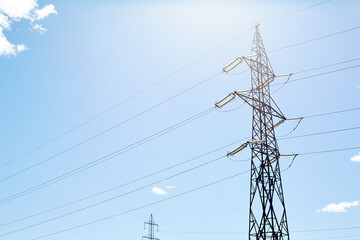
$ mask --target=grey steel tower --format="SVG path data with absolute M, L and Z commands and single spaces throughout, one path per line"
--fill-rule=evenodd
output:
M 156 238 L 154 234 L 155 228 L 156 227 L 158 232 L 158 224 L 155 224 L 153 217 L 153 216 L 151 213 L 149 221 L 144 223 L 144 230 L 147 224 L 148 226 L 148 236 L 143 236 L 142 239 L 147 238 L 145 239 L 154 240 L 161 240 L 157 238 Z
M 271 97 L 270 87 L 270 83 L 277 77 L 274 73 L 266 53 L 262 39 L 259 30 L 259 24 L 255 28 L 255 32 L 250 56 L 238 58 L 224 68 L 224 72 L 229 72 L 243 61 L 248 65 L 251 70 L 251 90 L 237 91 L 233 92 L 216 104 L 217 108 L 225 105 L 237 96 L 239 97 L 252 107 L 252 138 L 244 144 L 228 154 L 232 156 L 248 146 L 251 148 L 251 167 L 250 190 L 249 229 L 249 240 L 289 240 L 289 234 L 282 183 L 279 161 L 280 154 L 275 134 L 274 128 L 286 120 L 285 117 Z M 280 120 L 274 125 L 274 118 Z

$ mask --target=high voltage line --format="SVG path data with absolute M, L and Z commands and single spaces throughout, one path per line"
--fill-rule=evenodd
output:
M 241 141 L 248 139 L 248 137 L 237 141 L 218 148 L 192 158 L 162 169 L 158 171 L 148 174 L 144 176 L 116 186 L 111 188 L 91 195 L 77 200 L 45 211 L 13 221 L 1 224 L 0 223 L 0 227 L 3 226 L 11 224 L 17 222 L 46 213 L 65 207 L 74 204 L 91 198 L 117 189 L 131 184 L 150 177 L 166 171 L 177 167 L 193 161 L 210 154 L 223 149 Z
M 11 234 L 43 224 L 52 221 L 77 213 L 96 206 L 100 205 L 119 198 L 149 187 L 162 182 L 168 180 L 186 173 L 202 167 L 220 160 L 226 157 L 227 156 L 223 155 L 214 159 L 201 164 L 186 170 L 180 172 L 175 174 L 150 183 L 124 193 L 115 196 L 93 204 L 87 206 L 56 217 L 25 227 L 20 229 L 3 234 L 0 234 L 0 237 L 5 236 Z
M 56 220 L 63 217 L 94 207 L 130 194 L 149 187 L 162 182 L 189 172 L 194 170 L 205 166 L 209 164 L 214 163 L 226 157 L 226 155 L 219 157 L 190 168 L 175 174 L 161 179 L 129 191 L 112 197 L 90 205 L 50 219 L 29 226 L 3 235 L 0 234 L 0 237 L 24 230 L 33 227 L 52 221 Z M 112 188 L 92 195 L 57 207 L 25 217 L 15 220 L 6 223 L 0 224 L 0 226 L 4 226 L 47 213 L 88 199 L 119 188 L 130 184 L 165 171 L 170 169 L 184 164 L 209 154 L 217 151 L 226 147 L 235 144 L 231 143 L 224 146 L 216 149 L 191 159 L 169 167 L 156 172 L 126 183 L 120 185 Z M 360 129 L 360 127 L 355 127 L 349 128 L 335 130 L 331 131 L 321 132 L 284 138 L 280 139 L 299 138 L 332 133 L 353 130 Z M 301 153 L 296 155 L 307 155 L 318 154 L 359 149 L 360 147 L 354 147 L 352 148 L 346 148 L 326 150 L 322 151 L 308 152 Z M 245 138 L 235 142 L 242 141 L 249 138 Z
M 356 26 L 358 27 L 355 27 L 341 31 L 330 34 L 323 36 L 308 40 L 307 40 L 293 44 L 283 47 L 275 49 L 268 51 L 268 53 L 270 53 L 286 49 L 301 45 L 312 42 L 320 40 L 326 38 L 338 35 L 352 31 L 360 29 L 360 26 Z
M 33 238 L 30 240 L 35 240 L 44 238 L 62 233 L 90 225 L 107 220 L 135 211 L 141 209 L 170 200 L 190 193 L 210 186 L 220 183 L 239 176 L 249 172 L 249 170 L 243 172 L 241 172 L 231 176 L 224 178 L 218 180 L 187 191 L 157 201 L 150 203 L 128 210 L 111 215 L 97 220 L 92 221 L 72 227 L 55 232 L 45 235 L 39 237 Z
M 215 109 L 211 108 L 200 113 L 182 121 L 176 124 L 161 131 L 151 135 L 134 143 L 113 152 L 90 162 L 67 172 L 44 182 L 22 191 L 5 198 L 0 199 L 0 204 L 2 204 L 13 200 L 48 186 L 65 179 L 79 173 L 111 159 L 127 152 L 142 145 L 159 137 L 182 126 L 191 122 L 213 111 Z M 333 112 L 323 113 L 328 115 L 333 114 L 351 111 L 359 110 L 360 108 L 355 108 L 351 109 L 347 109 L 339 111 Z M 308 116 L 305 118 L 313 117 L 315 116 Z
M 330 74 L 343 71 L 360 67 L 360 65 L 356 65 L 352 66 L 335 70 L 326 72 L 313 75 L 296 79 L 291 79 L 287 81 L 273 84 L 270 86 L 274 86 L 284 84 L 291 82 L 301 81 L 307 79 L 316 77 Z
M 107 220 L 141 209 L 175 198 L 182 196 L 201 189 L 208 187 L 227 180 L 234 178 L 249 172 L 248 170 L 236 174 L 201 186 L 170 197 L 134 208 L 121 212 L 102 218 L 82 224 L 52 233 L 31 239 L 31 240 L 40 239 L 55 235 L 83 227 Z M 86 209 L 90 207 L 95 206 L 100 204 L 94 204 L 87 207 L 81 208 L 83 209 L 73 211 L 69 213 L 58 216 L 38 223 L 9 232 L 0 235 L 0 237 L 5 236 L 31 228 L 37 226 L 44 224 L 69 215 Z M 326 153 L 340 151 L 344 151 L 352 149 L 360 149 L 360 145 L 356 147 L 337 149 L 333 149 L 315 152 L 309 152 L 298 154 L 301 155 L 308 155 L 313 154 Z M 226 157 L 224 156 L 217 159 L 211 161 L 216 161 L 220 159 Z M 317 231 L 315 230 L 304 230 L 307 231 Z
M 84 140 L 58 153 L 39 162 L 26 168 L 8 176 L 4 178 L 0 179 L 0 182 L 2 182 L 20 174 L 33 168 L 49 161 L 75 148 L 96 138 L 122 125 L 148 112 L 169 101 L 177 97 L 206 82 L 222 73 L 223 72 L 219 72 L 219 73 L 213 75 L 190 87 L 159 103 L 154 105 L 151 107 L 125 120 L 103 131 Z
M 247 234 L 247 232 L 204 232 L 186 231 L 167 230 L 162 230 L 162 232 L 169 233 L 173 233 L 196 234 L 212 234 L 219 235 L 226 234 L 237 234 L 235 235 L 242 234 Z M 349 230 L 356 229 L 360 229 L 360 226 L 356 226 L 354 227 L 348 227 L 330 228 L 313 229 L 295 230 L 291 231 L 297 233 L 310 232 L 317 232 L 330 231 Z M 319 238 L 314 238 L 317 239 Z
M 360 58 L 356 58 L 348 60 L 335 63 L 322 66 L 317 67 L 315 68 L 304 70 L 292 73 L 294 74 L 298 74 L 302 73 L 316 70 L 329 67 L 338 65 L 351 62 L 360 60 Z
M 85 143 L 90 141 L 95 138 L 100 136 L 124 124 L 144 114 L 165 103 L 181 95 L 202 84 L 217 76 L 223 72 L 218 73 L 209 77 L 198 83 L 190 87 L 171 97 L 143 111 L 103 131 L 91 137 L 56 154 L 37 163 L 15 173 L 8 176 L 4 178 L 0 179 L 0 182 L 2 182 L 18 175 L 33 168 L 51 160 L 54 158 L 59 156 Z M 353 66 L 344 68 L 323 73 L 313 75 L 297 79 L 289 80 L 281 83 L 271 84 L 274 86 L 282 84 L 284 85 L 289 82 L 293 82 L 302 80 L 315 77 L 329 74 L 341 71 L 349 70 L 350 69 L 360 67 L 360 65 Z M 338 65 L 347 62 L 358 60 L 358 58 L 342 62 L 328 65 L 317 68 L 320 68 Z M 0 167 L 6 165 L 11 162 L 7 162 L 0 166 Z M 313 69 L 301 71 L 302 72 L 313 70 Z M 110 157 L 109 155 L 104 157 Z M 128 146 L 124 148 L 128 148 Z M 123 150 L 125 149 L 120 149 Z M 110 154 L 111 155 L 114 153 Z
M 213 78 L 222 73 L 220 72 L 214 75 L 213 75 L 190 87 L 171 97 L 153 106 L 142 112 L 137 114 L 132 117 L 117 124 L 91 137 L 56 154 L 28 167 L 21 170 L 1 179 L 0 178 L 0 183 L 14 177 L 31 169 L 47 162 L 91 140 L 112 130 L 153 109 L 173 99 L 182 94 L 187 92 L 196 87 L 208 81 Z M 148 137 L 147 137 L 127 146 L 105 156 L 95 160 L 76 169 L 71 171 L 77 171 L 92 164 L 99 161 L 103 162 L 102 160 L 106 161 L 112 158 L 118 156 L 120 152 L 124 153 L 145 143 L 163 135 L 180 127 L 205 115 L 206 115 L 214 110 L 213 107 L 180 122 Z M 329 74 L 337 72 L 342 71 L 348 70 L 356 67 L 360 67 L 359 65 L 349 67 L 313 75 L 297 79 L 289 80 L 279 83 L 272 84 L 272 86 L 280 85 L 284 85 L 289 82 L 293 82 L 315 77 Z M 321 68 L 329 66 L 333 66 L 345 63 L 341 62 L 320 67 Z M 360 58 L 356 58 L 347 61 L 354 61 Z M 301 72 L 308 71 L 309 70 L 305 70 Z M 107 160 L 104 160 L 105 157 Z M 281 89 L 279 88 L 277 91 Z
M 124 212 L 119 213 L 97 220 L 86 223 L 69 228 L 45 235 L 32 239 L 32 240 L 45 238 L 51 236 L 59 234 L 65 232 L 92 224 L 100 222 L 131 212 L 168 200 L 172 199 L 172 198 L 181 196 L 189 193 L 218 183 L 238 176 L 244 174 L 249 171 L 246 171 L 211 183 L 168 198 L 141 206 Z M 139 190 L 159 182 L 159 181 L 153 183 L 120 195 L 102 201 L 82 208 L 50 219 L 46 220 L 42 222 L 33 224 L 29 226 L 10 232 L 0 235 L 0 237 L 8 235 L 46 223 L 84 210 L 104 203 L 110 201 Z M 170 127 L 161 131 L 161 134 L 155 133 L 154 138 L 149 136 L 145 142 L 140 141 L 136 143 L 130 145 L 121 150 L 119 154 L 115 156 L 117 156 L 123 153 L 122 151 L 128 151 L 156 138 L 166 133 L 206 115 L 214 110 L 212 107 L 199 114 L 194 115 L 194 116 L 183 121 L 175 125 L 174 124 L 175 128 Z M 283 138 L 281 139 L 287 139 L 303 137 L 325 134 L 339 132 L 354 130 L 359 129 L 360 127 L 352 127 L 354 128 L 339 129 L 325 132 L 321 132 L 295 136 Z M 359 149 L 360 147 L 353 147 L 351 148 L 333 149 L 321 151 L 313 152 L 301 153 L 298 155 L 304 155 L 326 153 L 331 152 L 351 150 L 355 149 Z M 360 66 L 359 65 L 349 67 L 328 72 L 299 79 L 291 80 L 287 81 L 286 83 L 323 75 L 345 70 L 355 68 Z M 166 178 L 165 179 L 171 178 L 201 167 L 210 163 L 217 161 L 221 159 L 226 156 L 221 157 L 210 161 L 184 171 Z M 288 46 L 287 48 L 292 47 L 309 42 L 336 35 L 346 32 L 358 29 L 359 27 L 351 29 L 340 32 L 300 43 Z M 360 109 L 360 108 L 355 108 L 353 109 L 343 110 L 336 112 L 308 116 L 309 118 L 317 116 L 321 116 L 333 114 L 343 112 L 352 111 Z M 92 165 L 90 165 L 83 169 L 83 166 L 75 170 L 72 174 L 65 177 L 71 176 L 89 168 L 95 166 L 103 161 Z M 106 156 L 102 160 L 106 161 L 114 157 L 116 157 L 111 154 Z M 320 68 L 311 69 L 295 73 L 297 74 L 322 68 L 321 66 Z M 344 62 L 330 65 L 323 67 L 333 66 L 339 64 L 343 64 Z M 11 222 L 12 223 L 25 219 L 32 217 L 32 216 Z M 315 6 L 329 1 L 330 0 L 313 5 Z M 10 162 L 0 165 L 0 167 L 9 164 Z M 11 223 L 1 224 L 0 226 L 7 225 Z M 346 61 L 347 62 L 358 60 L 358 59 Z M 5 181 L 7 178 L 0 181 Z M 29 170 L 28 168 L 23 171 Z M 60 138 L 61 136 L 53 140 Z M 34 151 L 38 149 L 37 147 Z M 62 177 L 59 181 L 63 179 Z M 61 176 L 65 176 L 67 173 L 66 174 Z M 111 111 L 111 109 L 107 111 Z M 87 122 L 83 123 L 86 124 Z
M 85 121 L 68 130 L 49 140 L 26 152 L 0 165 L 2 167 L 7 165 L 19 159 L 24 157 L 37 150 L 47 145 L 76 130 L 90 122 L 113 110 L 145 92 L 182 71 L 211 54 L 224 47 L 240 37 L 244 35 L 253 29 L 253 27 L 245 31 L 240 34 L 203 55 L 171 73 L 158 81 L 141 90 L 120 102 L 120 103 L 116 104 L 109 108 L 99 113 Z M 304 8 L 276 18 L 273 21 L 281 19 L 298 13 L 312 8 L 330 1 L 329 0 L 314 4 Z
M 320 2 L 310 6 L 297 10 L 288 14 L 286 14 L 274 19 L 273 21 L 275 21 L 283 18 L 288 17 L 303 11 L 306 10 L 310 9 L 323 4 L 328 2 L 331 0 L 326 0 L 321 2 Z

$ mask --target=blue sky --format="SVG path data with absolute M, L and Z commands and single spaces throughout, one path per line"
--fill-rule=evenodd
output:
M 39 1 L 34 11 L 52 4 L 57 13 L 37 20 L 26 17 L 11 20 L 11 28 L 1 31 L 11 44 L 27 46 L 24 50 L 0 57 L 2 126 L 1 143 L 1 163 L 7 162 L 102 112 L 201 57 L 206 56 L 152 88 L 73 132 L 7 165 L 0 168 L 1 200 L 23 191 L 115 151 L 212 107 L 215 102 L 235 90 L 247 89 L 250 85 L 250 75 L 243 64 L 229 74 L 221 74 L 199 86 L 108 132 L 38 166 L 6 180 L 1 180 L 75 145 L 165 100 L 215 74 L 235 58 L 250 53 L 253 31 L 246 31 L 257 23 L 262 23 L 260 30 L 274 70 L 276 74 L 291 73 L 349 60 L 360 57 L 360 50 L 357 44 L 360 32 L 356 30 L 278 51 L 269 51 L 359 26 L 360 6 L 358 1 L 331 1 L 283 18 L 279 17 L 315 4 L 313 1 L 217 1 L 69 1 Z M 184 161 L 251 135 L 251 108 L 245 105 L 233 111 L 227 112 L 215 111 L 186 125 L 112 159 L 66 179 L 5 203 L 0 200 L 0 225 L 80 199 Z M 143 222 L 148 220 L 151 212 L 159 226 L 159 239 L 236 239 L 248 237 L 249 173 L 242 175 L 200 190 L 131 212 L 112 219 L 44 238 L 53 240 L 94 239 L 139 239 L 148 232 L 143 230 Z M 341 239 L 360 239 L 360 228 L 322 231 L 302 231 L 311 230 L 358 227 L 360 193 L 358 189 L 360 162 L 356 161 L 360 148 L 354 150 L 299 156 L 291 168 L 282 174 L 291 239 L 319 239 L 333 237 Z M 45 214 L 0 227 L 0 238 L 29 240 L 132 209 L 173 196 L 249 169 L 250 162 L 238 163 L 225 158 L 179 176 L 156 184 L 152 183 L 216 158 L 237 147 L 239 143 L 180 166 L 107 193 Z M 289 83 L 273 96 L 283 113 L 288 117 L 305 116 L 359 107 L 360 93 L 359 67 Z M 281 154 L 310 152 L 359 146 L 359 130 L 354 130 L 278 141 Z M 305 119 L 290 136 L 294 136 L 359 126 L 360 110 Z M 150 186 L 131 194 L 65 217 L 5 236 L 1 235 L 50 219 L 146 185 Z M 358 60 L 334 66 L 294 75 L 292 80 L 357 65 Z M 287 122 L 275 129 L 278 136 L 288 133 L 294 126 L 295 122 Z M 249 158 L 250 150 L 246 149 L 233 158 L 239 160 Z M 225 110 L 232 110 L 242 102 L 238 100 L 226 106 Z M 282 170 L 290 164 L 291 158 L 281 158 Z M 35 24 L 40 24 L 47 31 L 36 29 Z M 316 211 L 325 207 L 332 212 Z M 354 205 L 340 213 L 346 205 Z

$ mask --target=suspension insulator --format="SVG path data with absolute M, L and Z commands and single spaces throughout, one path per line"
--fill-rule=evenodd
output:
M 295 118 L 288 118 L 285 120 L 301 120 L 305 117 L 297 117 Z
M 284 123 L 285 120 L 283 120 L 285 119 L 281 120 L 272 126 L 269 130 L 271 130 L 277 127 L 283 123 Z
M 251 92 L 251 90 L 249 89 L 245 89 L 247 90 L 235 91 L 236 94 L 239 94 Z
M 235 99 L 235 94 L 233 93 L 228 94 L 226 97 L 225 97 L 216 103 L 215 104 L 215 105 L 217 108 L 221 108 L 230 102 Z
M 278 159 L 279 158 L 275 157 L 273 158 L 267 163 L 265 163 L 265 166 L 270 165 L 278 160 Z
M 223 68 L 223 71 L 226 73 L 230 72 L 232 70 L 238 66 L 240 63 L 241 65 L 242 59 L 238 57 L 229 64 Z
M 274 81 L 274 78 L 272 77 L 268 79 L 264 82 L 264 83 L 257 87 L 258 89 L 263 88 L 267 86 L 272 82 Z
M 227 153 L 227 156 L 232 156 L 236 154 L 241 151 L 247 147 L 248 143 L 245 143 L 243 144 L 237 148 L 232 151 Z

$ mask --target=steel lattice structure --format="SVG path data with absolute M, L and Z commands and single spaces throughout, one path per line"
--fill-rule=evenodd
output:
M 251 139 L 236 149 L 228 153 L 227 156 L 233 156 L 248 146 L 251 148 L 251 168 L 250 191 L 249 230 L 249 240 L 289 240 L 289 234 L 281 176 L 279 161 L 280 155 L 274 129 L 286 120 L 287 120 L 274 101 L 271 97 L 270 84 L 275 77 L 292 76 L 288 74 L 276 76 L 272 68 L 266 53 L 264 45 L 259 30 L 259 24 L 255 28 L 255 32 L 250 56 L 242 57 L 237 58 L 223 69 L 224 72 L 229 72 L 236 67 L 244 60 L 251 70 L 251 89 L 242 91 L 236 91 L 230 94 L 215 104 L 219 109 L 232 101 L 237 95 L 252 107 L 252 139 Z M 280 120 L 274 125 L 274 118 Z
M 276 240 L 281 239 L 289 239 L 289 233 L 286 212 L 279 161 L 280 153 L 275 135 L 273 117 L 279 118 L 283 121 L 286 119 L 270 95 L 270 83 L 274 80 L 275 76 L 269 60 L 257 24 L 255 31 L 251 53 L 256 56 L 244 58 L 251 70 L 251 91 L 248 95 L 242 94 L 236 94 L 253 107 L 252 134 L 252 139 L 249 143 L 251 150 L 251 168 L 250 191 L 249 230 L 249 239 L 271 239 Z
M 156 238 L 154 234 L 155 228 L 156 227 L 158 232 L 158 224 L 155 224 L 155 222 L 152 214 L 151 213 L 149 221 L 144 223 L 144 230 L 147 224 L 148 226 L 148 236 L 143 236 L 142 239 L 156 240 L 161 240 L 157 238 Z

